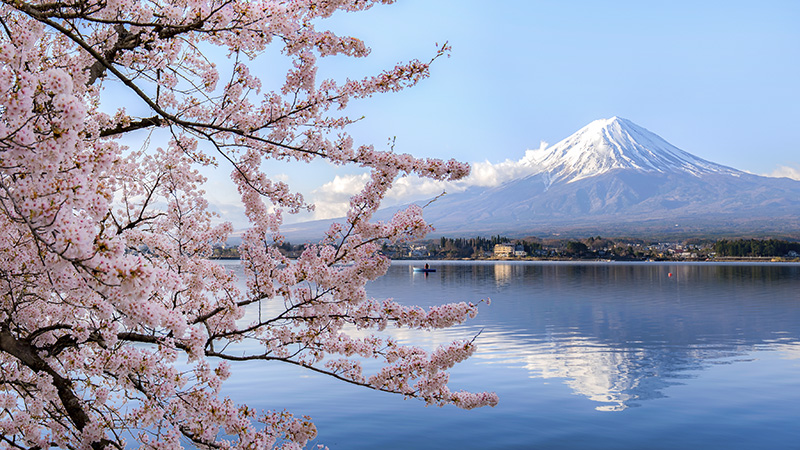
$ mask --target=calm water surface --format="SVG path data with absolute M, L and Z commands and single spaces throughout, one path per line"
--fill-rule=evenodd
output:
M 226 393 L 259 409 L 286 409 L 296 414 L 311 416 L 320 431 L 317 441 L 333 449 L 402 448 L 427 449 L 455 448 L 542 449 L 644 449 L 707 448 L 732 449 L 800 449 L 800 264 L 742 264 L 437 262 L 435 274 L 414 274 L 411 268 L 421 262 L 394 262 L 387 276 L 368 285 L 368 293 L 377 298 L 392 297 L 399 302 L 426 305 L 491 298 L 491 306 L 483 305 L 477 318 L 459 327 L 433 333 L 389 330 L 398 340 L 431 348 L 448 341 L 479 335 L 477 354 L 451 371 L 451 389 L 494 390 L 501 396 L 498 407 L 466 411 L 451 407 L 425 407 L 423 403 L 348 385 L 292 367 L 251 364 L 234 373 Z

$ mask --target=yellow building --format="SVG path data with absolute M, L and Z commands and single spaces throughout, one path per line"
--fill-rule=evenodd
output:
M 493 253 L 494 257 L 509 257 L 513 255 L 515 250 L 514 245 L 508 244 L 495 244 Z

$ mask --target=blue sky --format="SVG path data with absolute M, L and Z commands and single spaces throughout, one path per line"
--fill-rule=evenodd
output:
M 319 25 L 363 39 L 374 51 L 366 59 L 333 58 L 322 63 L 321 74 L 338 78 L 364 76 L 412 58 L 427 59 L 435 52 L 435 44 L 447 41 L 454 47 L 450 58 L 436 60 L 430 79 L 407 91 L 352 103 L 351 114 L 366 117 L 351 130 L 358 142 L 385 146 L 389 138 L 396 137 L 396 151 L 493 164 L 521 159 L 527 149 L 539 147 L 541 140 L 554 144 L 595 119 L 621 116 L 645 127 L 680 148 L 708 160 L 758 174 L 800 174 L 800 2 L 771 0 L 756 2 L 728 1 L 541 1 L 405 0 L 393 5 L 378 6 L 365 13 L 337 15 Z M 316 164 L 308 171 L 276 167 L 274 172 L 322 203 L 339 203 L 361 178 L 357 170 L 337 170 L 325 164 Z M 328 182 L 327 188 L 341 191 L 339 197 L 325 194 L 319 185 Z M 413 194 L 413 188 L 393 199 L 399 201 Z

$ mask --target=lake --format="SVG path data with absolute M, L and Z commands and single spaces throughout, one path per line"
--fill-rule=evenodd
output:
M 391 297 L 402 303 L 426 305 L 491 298 L 491 306 L 482 305 L 478 316 L 464 325 L 433 333 L 386 329 L 400 341 L 433 348 L 444 342 L 477 336 L 478 352 L 470 359 L 451 370 L 451 390 L 496 391 L 501 399 L 497 407 L 465 411 L 452 407 L 427 407 L 421 402 L 349 385 L 301 369 L 279 365 L 249 364 L 238 367 L 224 392 L 259 409 L 283 409 L 313 418 L 320 434 L 312 444 L 324 444 L 332 449 L 403 448 L 426 449 L 458 448 L 473 449 L 674 449 L 679 448 L 728 449 L 800 449 L 800 264 L 688 263 L 432 262 L 437 271 L 428 275 L 411 271 L 425 262 L 395 261 L 386 276 L 368 285 L 368 294 L 377 298 Z M 237 262 L 224 262 L 235 269 Z

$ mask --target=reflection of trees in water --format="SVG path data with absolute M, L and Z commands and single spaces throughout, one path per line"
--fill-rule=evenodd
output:
M 423 292 L 409 292 L 409 298 L 417 301 L 426 295 L 443 300 L 472 300 L 470 293 L 491 297 L 493 301 L 468 327 L 483 328 L 476 357 L 483 362 L 525 368 L 535 378 L 563 378 L 572 391 L 603 404 L 596 409 L 620 410 L 650 399 L 665 397 L 665 388 L 696 376 L 699 370 L 761 349 L 777 350 L 790 357 L 800 357 L 800 294 L 797 289 L 800 278 L 800 265 L 635 264 L 525 264 L 504 262 L 493 264 L 442 264 L 438 268 L 442 275 L 436 282 L 426 284 Z

